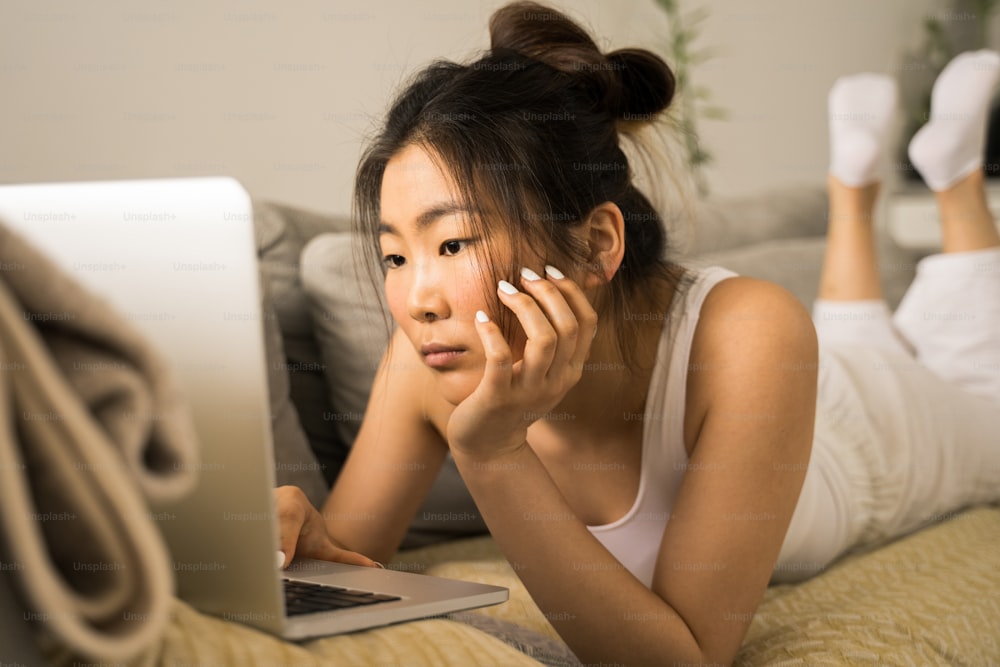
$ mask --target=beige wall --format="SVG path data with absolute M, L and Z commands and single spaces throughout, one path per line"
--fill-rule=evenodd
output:
M 929 0 L 892 0 L 829 2 L 817 0 L 704 0 L 712 12 L 701 40 L 716 47 L 720 54 L 697 70 L 697 79 L 729 113 L 727 121 L 701 123 L 702 137 L 717 159 L 708 171 L 713 192 L 743 194 L 768 186 L 794 182 L 824 182 L 829 153 L 826 120 L 827 93 L 837 77 L 864 70 L 898 75 L 901 69 L 903 49 L 914 47 L 920 40 L 919 26 L 926 14 L 942 3 Z
M 385 106 L 392 90 L 413 70 L 436 56 L 461 58 L 486 45 L 486 20 L 499 0 L 369 1 L 349 3 L 339 0 L 290 2 L 241 1 L 152 3 L 122 0 L 94 3 L 3 0 L 0 13 L 0 182 L 175 176 L 222 173 L 237 176 L 254 195 L 330 212 L 348 212 L 352 174 L 363 138 Z M 698 43 L 716 48 L 718 56 L 695 71 L 697 83 L 711 88 L 714 101 L 729 110 L 729 121 L 702 123 L 703 138 L 717 160 L 708 175 L 714 193 L 744 194 L 788 182 L 823 182 L 827 153 L 824 115 L 826 91 L 838 74 L 867 69 L 893 72 L 901 45 L 915 39 L 918 23 L 931 0 L 699 0 L 712 10 Z M 662 44 L 666 22 L 651 0 L 568 0 L 558 3 L 592 26 L 609 46 Z

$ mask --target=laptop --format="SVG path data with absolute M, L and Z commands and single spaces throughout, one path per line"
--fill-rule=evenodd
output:
M 506 588 L 405 572 L 299 559 L 283 572 L 276 563 L 278 532 L 273 495 L 275 483 L 258 271 L 250 197 L 236 180 L 221 177 L 0 186 L 0 218 L 92 291 L 105 297 L 155 345 L 173 369 L 187 398 L 201 446 L 197 489 L 182 501 L 152 507 L 150 512 L 172 553 L 178 596 L 203 611 L 293 640 L 342 633 L 504 602 L 509 595 Z

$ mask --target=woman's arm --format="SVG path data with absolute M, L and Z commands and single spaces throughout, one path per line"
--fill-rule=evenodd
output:
M 447 451 L 446 443 L 423 413 L 428 382 L 432 380 L 407 338 L 397 329 L 377 372 L 362 426 L 328 499 L 318 515 L 298 489 L 287 487 L 278 490 L 278 505 L 282 520 L 282 545 L 298 543 L 298 553 L 302 556 L 346 561 L 340 547 L 383 562 L 391 558 L 404 538 L 407 529 L 438 474 Z M 286 545 L 287 563 L 293 555 Z
M 815 330 L 808 313 L 795 298 L 778 286 L 744 278 L 726 280 L 710 293 L 703 308 L 704 325 L 696 332 L 688 386 L 687 409 L 697 416 L 686 424 L 686 439 L 693 444 L 689 468 L 678 491 L 654 573 L 653 589 L 681 612 L 708 659 L 729 662 L 735 656 L 770 579 L 802 487 L 812 445 L 815 416 L 818 361 Z
M 571 648 L 585 662 L 663 665 L 706 662 L 728 664 L 735 656 L 770 577 L 801 487 L 811 444 L 816 392 L 816 343 L 812 323 L 801 305 L 778 286 L 735 278 L 717 285 L 705 302 L 692 353 L 692 368 L 704 369 L 690 376 L 688 409 L 692 452 L 691 467 L 684 477 L 663 539 L 651 591 L 624 569 L 576 517 L 530 446 L 513 447 L 505 438 L 494 447 L 453 448 L 454 457 L 492 533 L 535 600 Z M 566 286 L 561 287 L 569 302 L 575 298 Z
M 334 540 L 378 560 L 388 560 L 396 552 L 412 520 L 436 478 L 447 453 L 445 442 L 424 412 L 432 378 L 401 329 L 397 329 L 377 374 L 357 439 L 323 510 L 329 533 Z

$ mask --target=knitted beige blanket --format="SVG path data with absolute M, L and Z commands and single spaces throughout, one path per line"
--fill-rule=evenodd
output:
M 160 639 L 167 621 L 173 586 L 171 561 L 151 518 L 146 503 L 182 497 L 195 483 L 196 444 L 192 425 L 170 374 L 143 337 L 105 302 L 91 294 L 31 246 L 0 224 L 0 545 L 6 572 L 36 640 L 94 660 L 127 659 Z

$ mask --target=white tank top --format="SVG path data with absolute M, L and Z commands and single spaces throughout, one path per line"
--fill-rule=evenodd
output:
M 738 275 L 718 266 L 696 271 L 692 281 L 675 295 L 682 301 L 672 303 L 665 321 L 645 402 L 639 489 L 633 505 L 623 517 L 609 524 L 588 527 L 592 534 L 638 579 L 650 588 L 662 537 L 682 478 L 689 465 L 683 434 L 690 349 L 704 300 L 713 287 L 721 281 Z

